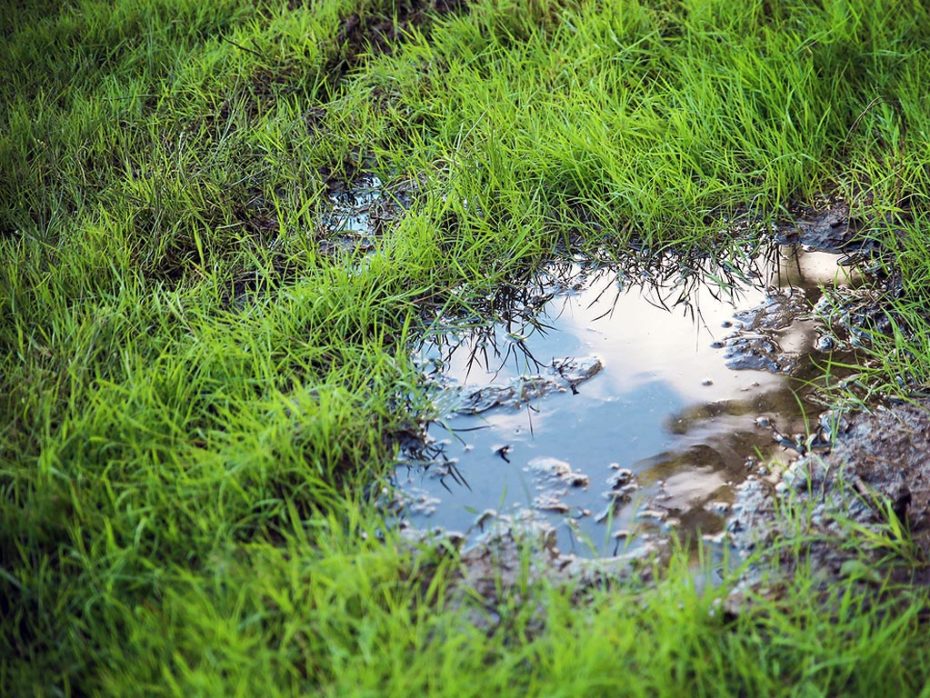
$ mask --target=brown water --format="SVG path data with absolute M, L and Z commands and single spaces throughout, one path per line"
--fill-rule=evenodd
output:
M 432 447 L 405 454 L 396 470 L 397 514 L 403 527 L 457 531 L 473 542 L 490 528 L 528 521 L 544 522 L 556 528 L 559 549 L 581 555 L 612 555 L 674 530 L 693 537 L 721 532 L 735 486 L 764 462 L 798 455 L 785 446 L 815 423 L 819 409 L 808 402 L 800 380 L 822 373 L 812 361 L 826 362 L 831 355 L 813 349 L 823 330 L 805 311 L 819 298 L 821 286 L 850 280 L 837 255 L 786 248 L 719 286 L 720 272 L 671 273 L 663 283 L 607 268 L 585 268 L 582 264 L 549 268 L 534 291 L 500 312 L 499 322 L 437 333 L 421 349 L 424 370 L 435 380 L 442 417 L 428 427 Z M 735 346 L 728 338 L 741 328 L 750 343 L 761 337 L 776 346 L 777 372 L 727 368 L 744 356 L 726 358 Z M 773 303 L 790 297 L 788 319 L 759 331 L 743 311 Z

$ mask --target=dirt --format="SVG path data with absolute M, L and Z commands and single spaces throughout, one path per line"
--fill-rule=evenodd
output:
M 773 291 L 759 306 L 735 314 L 736 329 L 733 334 L 723 340 L 725 364 L 733 370 L 762 370 L 774 373 L 791 373 L 797 368 L 803 355 L 802 351 L 794 351 L 792 346 L 784 346 L 789 329 L 805 331 L 805 322 L 809 325 L 812 318 L 808 301 L 803 291 L 799 289 Z
M 336 39 L 338 48 L 325 67 L 325 73 L 331 76 L 330 84 L 335 85 L 353 68 L 357 65 L 366 53 L 378 54 L 389 53 L 414 29 L 428 31 L 430 22 L 434 17 L 466 10 L 468 6 L 467 0 L 400 0 L 391 4 L 387 14 L 369 13 L 353 13 L 343 17 Z
M 781 244 L 797 244 L 821 251 L 846 251 L 861 250 L 872 245 L 872 241 L 864 237 L 862 233 L 867 227 L 866 222 L 851 216 L 849 204 L 843 200 L 825 197 L 810 206 L 797 206 L 788 219 L 776 226 L 776 243 Z
M 574 597 L 579 600 L 592 590 L 634 579 L 645 580 L 651 576 L 650 561 L 668 551 L 667 543 L 656 538 L 634 548 L 626 548 L 624 535 L 618 536 L 615 555 L 593 559 L 568 554 L 557 548 L 555 528 L 528 510 L 515 515 L 501 515 L 489 510 L 477 518 L 485 533 L 476 543 L 462 550 L 465 538 L 459 534 L 440 530 L 424 531 L 413 528 L 401 530 L 416 555 L 427 555 L 451 549 L 459 551 L 456 580 L 447 590 L 447 603 L 454 607 L 466 607 L 472 625 L 490 632 L 502 623 L 502 610 L 509 603 L 521 604 L 532 597 L 527 592 L 528 588 L 541 582 L 574 585 Z M 545 611 L 541 607 L 536 615 L 538 623 L 543 622 Z
M 731 541 L 742 557 L 760 552 L 758 564 L 743 576 L 742 587 L 758 585 L 763 577 L 760 570 L 778 570 L 779 575 L 791 576 L 799 559 L 807 559 L 825 582 L 853 575 L 876 584 L 888 577 L 898 582 L 930 582 L 930 459 L 930 401 L 881 405 L 871 411 L 845 415 L 828 411 L 821 416 L 821 428 L 836 440 L 828 453 L 809 454 L 767 477 L 751 477 L 739 488 L 728 530 Z M 798 520 L 788 517 L 786 506 L 805 513 L 800 518 L 802 555 L 797 557 L 791 546 L 778 545 L 780 541 L 798 541 Z M 771 588 L 771 578 L 764 583 Z

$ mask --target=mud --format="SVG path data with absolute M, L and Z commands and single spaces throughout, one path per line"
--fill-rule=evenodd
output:
M 856 268 L 843 265 L 845 258 L 834 252 L 815 251 L 794 245 L 781 248 L 775 262 L 782 286 L 770 291 L 763 302 L 754 308 L 737 312 L 734 317 L 736 331 L 723 340 L 727 367 L 736 370 L 761 370 L 776 373 L 795 373 L 802 366 L 804 354 L 811 350 L 825 355 L 848 350 L 850 346 L 838 338 L 855 331 L 859 318 L 850 316 L 850 294 L 865 281 L 865 276 Z M 843 308 L 846 316 L 837 317 L 833 307 Z M 840 291 L 845 300 L 840 304 L 832 293 Z
M 930 581 L 927 565 L 930 555 L 930 402 L 920 401 L 913 404 L 882 404 L 873 411 L 844 415 L 828 411 L 821 416 L 821 428 L 834 439 L 832 450 L 799 458 L 782 471 L 776 471 L 768 478 L 752 477 L 738 489 L 736 502 L 727 527 L 732 543 L 743 557 L 760 554 L 758 565 L 744 576 L 744 585 L 753 585 L 760 577 L 760 567 L 790 576 L 798 558 L 791 549 L 778 545 L 780 541 L 799 541 L 803 548 L 801 559 L 808 559 L 825 581 L 855 574 L 875 583 L 888 577 L 902 581 Z M 861 565 L 864 555 L 868 563 L 865 573 Z
M 465 537 L 439 529 L 425 530 L 408 527 L 402 528 L 402 533 L 417 556 L 454 549 L 458 555 L 458 565 L 454 583 L 447 590 L 446 604 L 467 609 L 470 625 L 491 632 L 501 624 L 504 601 L 519 605 L 533 598 L 527 590 L 538 583 L 572 584 L 576 601 L 580 601 L 590 590 L 624 582 L 647 580 L 651 575 L 650 561 L 667 550 L 668 541 L 654 540 L 644 545 L 622 550 L 614 555 L 593 559 L 585 558 L 561 551 L 557 544 L 557 532 L 551 525 L 529 510 L 512 516 L 500 516 L 493 512 L 485 513 L 481 537 L 471 545 L 465 547 Z M 546 613 L 540 607 L 534 617 L 540 628 Z
M 868 226 L 866 222 L 851 216 L 849 203 L 833 197 L 823 197 L 810 206 L 795 206 L 788 220 L 776 225 L 775 240 L 778 245 L 802 245 L 812 250 L 832 252 L 846 252 L 859 251 L 872 248 L 875 243 L 863 234 Z
M 517 408 L 549 393 L 570 391 L 577 394 L 578 386 L 592 377 L 602 370 L 603 364 L 597 356 L 576 358 L 570 357 L 556 359 L 546 368 L 548 375 L 539 374 L 518 376 L 507 385 L 491 385 L 472 391 L 466 391 L 459 406 L 454 409 L 457 414 L 476 415 L 497 407 Z

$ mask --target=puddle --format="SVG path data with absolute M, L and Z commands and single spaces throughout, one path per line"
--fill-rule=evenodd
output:
M 723 530 L 737 487 L 749 474 L 765 475 L 763 463 L 773 458 L 787 461 L 817 447 L 817 439 L 804 436 L 822 408 L 807 402 L 801 382 L 820 374 L 812 362 L 824 362 L 844 344 L 824 332 L 810 312 L 824 285 L 857 282 L 855 272 L 839 264 L 841 256 L 784 246 L 768 260 L 741 271 L 726 290 L 716 283 L 720 270 L 683 275 L 675 271 L 659 283 L 615 269 L 568 265 L 547 269 L 534 290 L 499 313 L 498 323 L 437 334 L 420 349 L 424 371 L 435 384 L 442 417 L 429 426 L 427 443 L 404 454 L 396 470 L 396 493 L 392 503 L 399 526 L 416 531 L 441 529 L 462 534 L 466 549 L 490 533 L 528 520 L 553 527 L 557 549 L 582 557 L 608 557 L 651 546 L 671 530 L 712 538 Z
M 326 210 L 322 217 L 319 235 L 321 251 L 326 254 L 359 252 L 366 253 L 373 251 L 378 236 L 410 206 L 417 184 L 412 181 L 399 180 L 390 186 L 386 185 L 374 174 L 364 174 L 349 183 L 330 181 Z

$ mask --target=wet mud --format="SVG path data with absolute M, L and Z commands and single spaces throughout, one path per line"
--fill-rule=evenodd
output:
M 782 245 L 801 245 L 812 251 L 851 254 L 877 250 L 876 242 L 864 234 L 870 223 L 851 215 L 849 203 L 833 197 L 823 197 L 811 206 L 795 206 L 788 220 L 776 225 L 775 232 L 775 243 Z
M 930 402 L 924 399 L 908 403 L 899 402 L 876 406 L 875 410 L 846 414 L 827 410 L 820 418 L 821 428 L 829 434 L 833 447 L 827 452 L 807 454 L 766 478 L 752 476 L 738 488 L 733 513 L 727 525 L 729 539 L 742 557 L 757 556 L 757 563 L 743 575 L 742 587 L 754 587 L 763 582 L 770 593 L 776 593 L 778 581 L 790 577 L 799 558 L 780 541 L 799 541 L 804 551 L 800 559 L 808 560 L 825 584 L 849 576 L 876 586 L 886 581 L 910 584 L 930 582 L 930 438 Z M 740 594 L 734 596 L 734 606 L 739 606 Z M 778 570 L 774 581 L 770 570 Z

